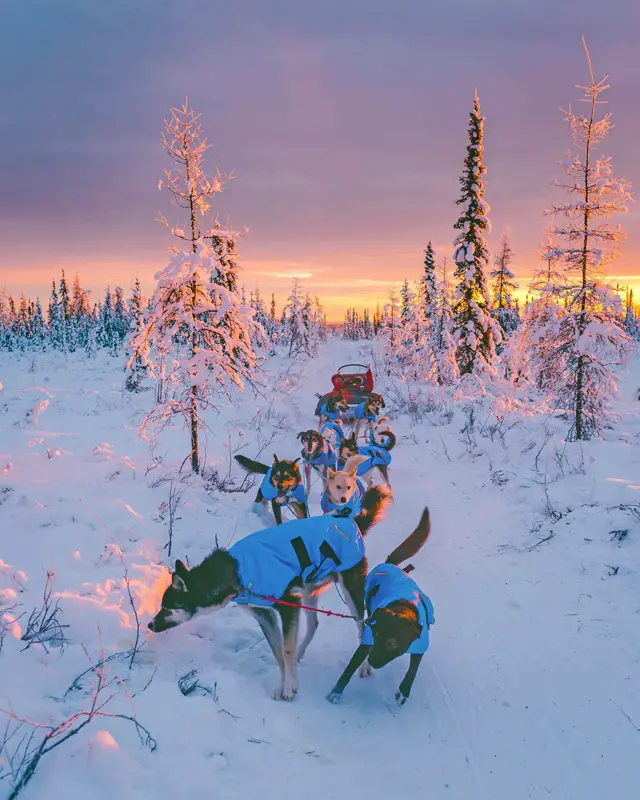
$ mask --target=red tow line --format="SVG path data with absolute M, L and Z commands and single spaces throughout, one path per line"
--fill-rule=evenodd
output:
M 360 622 L 364 622 L 364 620 L 358 617 L 328 610 L 309 606 L 298 603 L 291 602 L 271 596 L 266 596 L 251 592 L 248 592 L 251 596 L 277 604 L 300 609 L 307 610 L 314 612 L 346 619 L 352 619 Z

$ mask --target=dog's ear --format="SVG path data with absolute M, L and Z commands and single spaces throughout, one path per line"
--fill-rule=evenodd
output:
M 296 438 L 302 440 L 302 438 L 306 432 L 301 432 L 303 431 L 299 432 Z
M 352 477 L 354 477 L 360 464 L 368 460 L 368 456 L 357 454 L 358 455 L 353 455 L 348 458 L 342 471 Z
M 381 394 L 379 397 L 381 405 L 383 408 L 386 407 L 386 404 L 384 399 Z
M 328 479 L 331 480 L 335 478 L 338 473 L 338 472 L 328 467 L 327 470 Z
M 187 575 L 188 571 L 187 567 L 184 564 L 181 560 L 176 560 L 175 565 L 175 574 L 183 578 Z
M 297 458 L 290 463 L 295 466 L 300 461 L 300 457 Z
M 187 587 L 185 581 L 178 574 L 174 573 L 172 576 L 172 587 L 176 590 L 182 592 L 187 592 Z
M 274 463 L 276 464 L 280 463 L 280 461 L 277 456 L 277 455 L 274 454 Z

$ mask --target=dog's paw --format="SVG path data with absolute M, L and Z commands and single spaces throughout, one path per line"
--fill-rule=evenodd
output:
M 297 677 L 292 677 L 291 679 L 282 683 L 273 693 L 272 697 L 276 700 L 281 700 L 290 701 L 295 697 L 298 691 L 298 681 Z
M 326 699 L 333 704 L 339 704 L 342 699 L 342 693 L 334 690 L 329 693 Z
M 358 672 L 360 678 L 365 678 L 370 677 L 373 673 L 373 668 L 368 664 L 370 663 L 366 662 L 359 667 L 359 674 Z
M 290 701 L 294 699 L 297 693 L 297 689 L 290 686 L 282 687 L 284 686 L 279 686 L 272 694 L 272 698 L 277 701 L 283 700 L 286 701 Z
M 395 695 L 395 699 L 398 706 L 401 707 L 405 705 L 408 699 L 408 697 L 404 695 L 401 691 L 397 691 Z

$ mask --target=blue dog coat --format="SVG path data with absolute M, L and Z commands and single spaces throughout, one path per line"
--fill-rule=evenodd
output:
M 312 582 L 349 569 L 361 562 L 365 555 L 364 542 L 359 529 L 353 519 L 337 519 L 331 516 L 319 516 L 303 519 L 294 520 L 250 534 L 230 547 L 228 552 L 237 562 L 239 576 L 244 592 L 235 599 L 235 603 L 267 607 L 273 606 L 274 601 L 253 597 L 252 593 L 267 597 L 280 598 L 295 579 L 305 582 Z
M 266 474 L 261 484 L 260 489 L 262 495 L 265 500 L 275 500 L 278 496 L 278 492 L 271 482 L 272 468 Z M 286 494 L 283 505 L 289 505 L 290 501 L 294 500 L 306 505 L 307 501 L 304 487 L 301 482 L 292 492 Z
M 362 402 L 355 407 L 354 411 L 355 419 L 360 420 L 365 419 L 375 421 L 376 417 L 375 414 L 365 414 L 365 409 L 366 403 Z
M 360 446 L 358 449 L 359 454 L 367 456 L 367 461 L 362 462 L 357 469 L 357 475 L 361 476 L 366 474 L 370 470 L 375 467 L 382 466 L 388 466 L 391 462 L 391 453 L 379 445 L 371 444 L 364 446 Z
M 320 505 L 324 514 L 330 514 L 336 512 L 340 512 L 340 516 L 355 516 L 360 513 L 361 509 L 362 500 L 365 490 L 363 483 L 358 479 L 356 483 L 356 487 L 351 498 L 347 503 L 339 505 L 335 503 L 331 500 L 327 490 L 323 493 Z
M 420 637 L 413 641 L 406 652 L 410 654 L 420 655 L 425 653 L 429 646 L 429 626 L 435 623 L 434 609 L 430 599 L 421 590 L 414 580 L 410 577 L 398 566 L 385 563 L 377 566 L 368 574 L 365 584 L 365 601 L 369 618 L 378 608 L 385 608 L 394 601 L 403 600 L 411 602 L 416 608 L 422 629 Z M 374 640 L 372 628 L 375 621 L 366 624 L 361 641 L 362 645 L 374 646 Z
M 338 419 L 342 412 L 338 410 L 334 411 L 328 411 L 326 401 L 320 407 L 319 415 L 320 417 L 324 416 L 330 420 L 334 421 Z

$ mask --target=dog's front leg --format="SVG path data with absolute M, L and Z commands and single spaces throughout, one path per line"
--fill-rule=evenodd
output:
M 260 626 L 263 633 L 270 647 L 276 661 L 280 669 L 282 684 L 284 681 L 283 639 L 278 621 L 278 616 L 275 610 L 271 608 L 250 607 L 250 610 Z
M 355 435 L 356 445 L 358 442 L 362 423 L 362 420 L 356 418 L 354 431 Z
M 282 525 L 282 509 L 281 504 L 277 502 L 278 498 L 271 500 L 272 511 L 275 519 L 276 525 Z
M 364 598 L 364 592 L 367 566 L 364 560 L 354 567 L 339 574 L 339 580 L 344 590 L 345 596 L 345 600 L 351 612 L 356 619 L 356 623 L 358 631 L 359 639 L 361 641 L 364 628 L 365 605 Z M 359 676 L 362 678 L 370 676 L 373 670 L 366 660 L 360 664 Z
M 304 467 L 306 488 L 306 494 L 308 498 L 310 494 L 311 482 L 311 478 L 312 466 L 309 461 L 305 461 Z
M 410 664 L 407 672 L 405 675 L 395 696 L 396 702 L 401 706 L 405 704 L 409 697 L 415 678 L 423 656 L 422 654 L 417 655 L 413 654 L 410 657 Z
M 346 668 L 334 687 L 326 698 L 332 703 L 336 704 L 340 702 L 342 697 L 343 692 L 358 668 L 365 662 L 373 647 L 366 645 L 360 645 L 355 652 Z
M 278 612 L 282 620 L 283 642 L 283 673 L 281 685 L 273 695 L 274 699 L 291 700 L 296 694 L 298 690 L 297 661 L 297 651 L 300 609 L 292 606 L 278 605 Z M 287 594 L 283 599 L 290 603 L 299 603 L 299 598 Z

